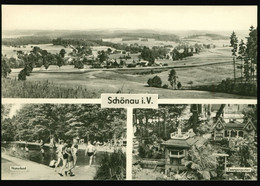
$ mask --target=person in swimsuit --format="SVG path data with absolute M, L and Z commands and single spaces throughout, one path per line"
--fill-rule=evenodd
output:
M 66 148 L 65 152 L 68 156 L 67 163 L 68 163 L 68 167 L 66 171 L 65 170 L 65 175 L 69 175 L 68 174 L 71 176 L 74 176 L 74 172 L 73 174 L 72 170 L 74 167 L 74 161 L 72 153 L 72 144 L 68 144 L 67 148 Z
M 67 155 L 66 150 L 68 146 L 67 140 L 63 145 L 62 150 L 62 155 L 63 165 L 59 172 L 57 173 L 61 176 L 63 176 L 62 172 L 66 167 L 68 163 L 68 153 Z
M 59 145 L 58 145 L 56 153 L 57 153 L 57 161 L 55 165 L 55 173 L 57 170 L 57 168 L 62 161 L 63 163 L 63 153 L 64 141 L 62 140 L 60 140 Z
M 92 142 L 88 141 L 88 145 L 86 149 L 85 150 L 85 155 L 88 155 L 89 157 L 89 166 L 93 165 L 92 164 L 93 159 L 93 155 L 96 153 L 96 149 L 95 148 L 91 143 Z
M 73 139 L 72 150 L 72 154 L 74 161 L 74 169 L 76 166 L 77 159 L 78 153 L 78 148 L 79 138 L 75 138 Z
M 74 160 L 73 165 L 75 169 L 77 160 L 78 152 L 78 146 L 79 145 L 76 144 L 72 145 L 72 149 L 71 147 L 73 159 Z

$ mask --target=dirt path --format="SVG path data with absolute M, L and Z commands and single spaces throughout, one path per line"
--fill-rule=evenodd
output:
M 66 176 L 61 177 L 58 173 L 54 171 L 54 169 L 44 165 L 33 162 L 27 160 L 23 160 L 18 158 L 12 157 L 8 155 L 4 154 L 2 154 L 1 165 L 1 179 L 4 180 L 93 180 L 94 176 L 95 176 L 97 167 L 92 166 L 92 167 L 87 166 L 77 167 L 74 170 L 75 176 L 72 177 Z M 12 171 L 10 170 L 10 166 L 18 166 L 16 165 L 25 166 L 26 166 L 27 171 Z

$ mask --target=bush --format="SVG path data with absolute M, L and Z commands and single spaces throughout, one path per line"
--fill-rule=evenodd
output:
M 222 80 L 222 82 L 216 87 L 217 91 L 231 93 L 242 95 L 251 96 L 257 96 L 257 88 L 256 83 L 240 83 L 236 82 L 235 85 L 232 79 L 228 78 L 226 80 Z
M 136 67 L 136 64 L 128 64 L 127 66 L 128 68 L 135 67 Z
M 165 84 L 161 87 L 167 89 L 168 89 L 168 84 Z
M 139 155 L 141 158 L 145 158 L 147 149 L 146 148 L 144 144 L 140 144 L 138 148 Z
M 84 67 L 84 66 L 83 62 L 79 61 L 75 61 L 74 66 L 74 68 L 83 69 Z
M 243 83 L 237 82 L 234 84 L 234 82 L 232 79 L 228 78 L 226 80 L 222 80 L 222 82 L 218 85 L 202 85 L 194 87 L 191 87 L 195 90 L 200 90 L 216 92 L 222 92 L 226 93 L 242 95 L 247 96 L 257 96 L 257 86 L 256 82 L 247 82 Z M 190 84 L 189 82 L 188 84 Z
M 26 80 L 26 74 L 25 69 L 24 69 L 20 71 L 18 75 L 18 80 Z
M 148 83 L 149 87 L 161 87 L 162 83 L 162 81 L 160 77 L 158 76 L 153 77 L 152 79 L 150 78 L 147 83 Z
M 102 158 L 101 161 L 100 165 L 98 169 L 94 178 L 94 180 L 121 180 L 125 179 L 126 171 L 126 154 L 120 150 L 117 152 L 109 153 L 105 153 Z

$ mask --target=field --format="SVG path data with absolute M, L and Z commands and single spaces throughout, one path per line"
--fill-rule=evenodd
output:
M 112 43 L 129 44 L 133 44 L 137 43 L 138 45 L 145 46 L 152 48 L 154 46 L 159 46 L 172 45 L 174 47 L 178 45 L 178 43 L 173 41 L 161 41 L 153 39 L 148 39 L 148 41 L 142 41 L 142 38 L 140 38 L 137 40 L 131 40 L 123 41 L 122 38 L 106 38 L 108 39 L 103 39 L 103 41 L 112 42 Z
M 79 93 L 76 97 L 83 98 L 99 98 L 101 93 L 115 93 L 119 90 L 123 93 L 152 93 L 159 94 L 159 98 L 254 98 L 250 97 L 224 93 L 215 93 L 206 91 L 184 90 L 177 90 L 157 88 L 147 86 L 147 80 L 157 75 L 162 79 L 163 84 L 167 84 L 170 85 L 167 79 L 170 67 L 162 68 L 158 67 L 153 70 L 154 75 L 150 73 L 153 68 L 144 68 L 140 69 L 136 68 L 110 69 L 74 69 L 73 66 L 65 66 L 60 69 L 56 68 L 46 70 L 34 69 L 30 76 L 28 76 L 26 81 L 31 82 L 35 81 L 43 83 L 47 81 L 54 87 L 56 86 L 63 90 L 68 89 L 86 89 L 87 91 L 83 93 Z M 188 82 L 193 81 L 193 86 L 198 85 L 207 85 L 218 84 L 224 79 L 233 77 L 233 67 L 231 57 L 227 55 L 229 54 L 229 48 L 222 48 L 218 49 L 212 49 L 193 56 L 181 61 L 172 61 L 170 65 L 173 65 L 178 75 L 178 82 L 179 80 L 183 86 L 188 87 L 192 86 Z M 14 69 L 10 76 L 11 79 L 17 79 L 19 69 Z M 237 77 L 240 77 L 240 72 L 237 68 Z M 186 67 L 190 65 L 194 67 Z
M 123 93 L 151 93 L 158 94 L 160 98 L 252 98 L 256 98 L 224 93 L 192 90 L 187 90 L 193 86 L 206 85 L 216 85 L 226 78 L 233 78 L 233 63 L 231 53 L 231 48 L 227 46 L 229 40 L 212 40 L 206 37 L 183 40 L 191 44 L 197 43 L 214 44 L 217 46 L 211 49 L 204 49 L 199 54 L 195 54 L 191 57 L 184 58 L 183 60 L 175 61 L 167 59 L 158 59 L 154 61 L 158 64 L 169 64 L 165 66 L 134 68 L 94 69 L 87 68 L 81 69 L 76 69 L 69 65 L 63 66 L 61 68 L 51 65 L 47 71 L 43 68 L 34 69 L 32 73 L 28 76 L 26 81 L 28 84 L 19 81 L 9 82 L 9 85 L 3 86 L 3 97 L 19 97 L 19 94 L 8 94 L 8 91 L 14 92 L 17 85 L 21 91 L 23 86 L 43 88 L 45 90 L 47 86 L 51 91 L 42 96 L 42 90 L 34 90 L 37 92 L 29 92 L 23 93 L 23 96 L 32 96 L 47 97 L 52 95 L 56 97 L 89 98 L 99 98 L 101 93 L 115 93 L 120 90 Z M 104 39 L 104 41 L 119 43 L 125 43 L 130 44 L 137 43 L 140 45 L 152 46 L 165 45 L 178 45 L 174 42 L 158 41 L 149 38 L 148 41 L 136 40 L 130 40 L 124 41 L 120 38 Z M 178 80 L 182 85 L 183 89 L 179 90 L 173 90 L 168 81 L 169 70 L 174 68 L 178 76 Z M 156 75 L 162 79 L 162 85 L 168 85 L 168 89 L 148 87 L 147 82 L 149 78 L 152 78 Z M 15 48 L 2 46 L 3 53 L 9 56 L 16 55 L 14 50 L 20 50 L 31 51 L 31 44 L 23 48 Z M 63 47 L 50 44 L 34 45 L 51 52 L 55 53 L 59 52 Z M 12 73 L 9 76 L 10 79 L 17 80 L 20 69 L 12 69 Z M 108 50 L 106 46 L 91 47 L 93 51 L 97 56 L 97 52 L 101 50 Z M 125 54 L 110 54 L 109 59 L 118 59 Z M 138 59 L 138 54 L 130 54 L 131 58 L 127 60 L 127 63 Z M 236 77 L 241 77 L 241 71 L 236 68 Z M 68 53 L 71 49 L 66 48 Z M 239 60 L 236 64 L 240 64 Z M 69 92 L 66 94 L 66 89 Z M 59 94 L 55 93 L 57 90 Z
M 40 47 L 41 49 L 46 50 L 51 53 L 56 54 L 54 53 L 59 53 L 61 49 L 65 49 L 66 53 L 69 53 L 73 50 L 69 48 L 65 48 L 62 46 L 55 45 L 49 44 L 40 44 L 38 45 L 26 45 L 19 47 L 21 48 L 15 47 L 10 47 L 3 45 L 2 46 L 2 52 L 4 55 L 5 53 L 7 57 L 15 57 L 17 56 L 16 52 L 20 50 L 26 52 L 27 52 L 31 51 L 34 46 Z

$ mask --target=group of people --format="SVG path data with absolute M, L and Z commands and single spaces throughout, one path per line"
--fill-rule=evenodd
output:
M 72 171 L 76 166 L 78 154 L 78 139 L 73 139 L 73 140 L 72 144 L 69 140 L 67 140 L 64 142 L 62 139 L 57 146 L 57 160 L 55 164 L 55 172 L 57 172 L 57 169 L 62 162 L 62 166 L 60 169 L 58 173 L 61 176 L 65 176 L 63 175 L 70 176 L 75 176 L 75 175 Z M 95 148 L 91 143 L 90 140 L 85 150 L 85 155 L 88 155 L 90 159 L 89 160 L 89 165 L 91 166 L 93 161 L 93 157 L 94 157 L 96 153 L 96 149 Z
M 61 176 L 64 176 L 64 174 L 67 176 L 74 176 L 74 174 L 72 171 L 73 168 L 75 168 L 77 160 L 78 144 L 78 143 L 77 139 L 74 139 L 72 143 L 68 140 L 65 143 L 62 139 L 57 146 L 57 161 L 55 164 L 55 171 L 57 171 L 57 169 L 61 162 L 62 162 L 62 166 L 59 172 L 57 173 Z

